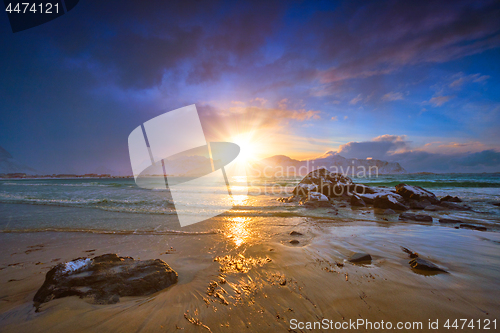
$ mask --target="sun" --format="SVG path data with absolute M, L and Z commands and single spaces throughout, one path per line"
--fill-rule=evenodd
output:
M 251 132 L 246 132 L 248 133 L 239 134 L 231 138 L 231 142 L 236 143 L 240 148 L 240 152 L 237 158 L 241 163 L 246 163 L 254 161 L 258 159 L 261 152 L 258 145 L 254 139 L 253 141 L 253 136 Z

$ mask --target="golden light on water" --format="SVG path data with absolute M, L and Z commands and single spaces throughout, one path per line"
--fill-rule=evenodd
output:
M 230 217 L 227 221 L 226 226 L 228 235 L 234 242 L 237 248 L 238 247 L 245 243 L 249 241 L 251 237 L 251 233 L 249 228 L 249 224 L 252 220 L 248 217 Z
M 248 199 L 248 195 L 232 195 L 232 205 L 235 206 L 241 206 L 245 205 Z M 233 188 L 232 186 L 231 189 Z

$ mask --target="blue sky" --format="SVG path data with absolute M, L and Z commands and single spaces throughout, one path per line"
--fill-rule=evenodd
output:
M 162 113 L 190 104 L 197 104 L 207 138 L 224 141 L 242 133 L 249 133 L 260 158 L 280 153 L 299 159 L 312 158 L 333 150 L 346 157 L 370 157 L 399 162 L 409 171 L 467 172 L 500 171 L 500 47 L 500 6 L 497 1 L 403 1 L 275 2 L 271 1 L 217 2 L 110 1 L 105 3 L 82 0 L 72 11 L 49 23 L 15 34 L 11 33 L 6 14 L 0 18 L 1 59 L 0 98 L 0 144 L 18 160 L 43 172 L 92 172 L 105 169 L 122 174 L 130 174 L 127 145 L 128 134 L 140 124 Z

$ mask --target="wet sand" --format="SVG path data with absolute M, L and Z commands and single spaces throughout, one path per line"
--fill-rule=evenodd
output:
M 401 321 L 422 322 L 425 332 L 429 321 L 439 319 L 440 331 L 448 331 L 441 326 L 450 319 L 500 320 L 500 233 L 458 229 L 448 227 L 400 222 L 384 222 L 299 218 L 222 217 L 211 219 L 196 228 L 221 231 L 217 233 L 173 235 L 117 235 L 68 232 L 0 233 L 0 332 L 107 332 L 171 331 L 200 332 L 279 332 L 288 330 L 292 319 L 304 322 L 326 319 L 340 322 L 361 319 L 396 323 Z M 44 281 L 45 273 L 57 263 L 85 256 L 91 256 L 113 253 L 138 259 L 163 259 L 179 274 L 179 283 L 153 295 L 142 297 L 122 297 L 119 303 L 111 305 L 95 305 L 77 297 L 56 299 L 42 305 L 37 313 L 31 299 Z M 407 247 L 450 273 L 424 274 L 411 268 L 408 255 L 399 246 Z M 374 258 L 370 264 L 352 264 L 346 259 L 355 252 L 367 252 Z M 300 242 L 295 245 L 289 243 L 292 238 Z M 303 234 L 290 236 L 292 230 Z M 362 327 L 358 331 L 372 331 Z

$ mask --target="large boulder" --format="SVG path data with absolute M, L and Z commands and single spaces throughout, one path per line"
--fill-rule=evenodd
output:
M 339 173 L 332 173 L 325 168 L 321 168 L 313 171 L 304 177 L 293 191 L 293 194 L 297 196 L 306 196 L 309 192 L 313 192 L 317 191 L 329 197 L 340 196 L 349 193 L 350 187 L 353 184 L 351 179 Z
M 168 264 L 159 259 L 139 261 L 129 257 L 120 257 L 115 254 L 106 254 L 92 258 L 79 258 L 69 262 L 56 265 L 48 272 L 44 283 L 35 295 L 33 300 L 36 307 L 53 299 L 69 296 L 78 296 L 88 298 L 91 302 L 99 304 L 112 304 L 118 302 L 120 296 L 140 296 L 152 294 L 168 287 L 178 281 L 178 274 L 170 268 Z
M 426 199 L 432 204 L 438 204 L 440 203 L 439 199 L 435 195 L 435 194 L 418 186 L 414 186 L 405 184 L 401 183 L 396 186 L 396 192 L 400 195 L 406 200 L 414 200 L 418 201 Z
M 403 201 L 402 197 L 397 194 L 385 194 L 387 195 L 378 196 L 374 198 L 373 204 L 375 208 L 387 209 L 400 210 L 407 210 L 410 208 L 404 204 Z

